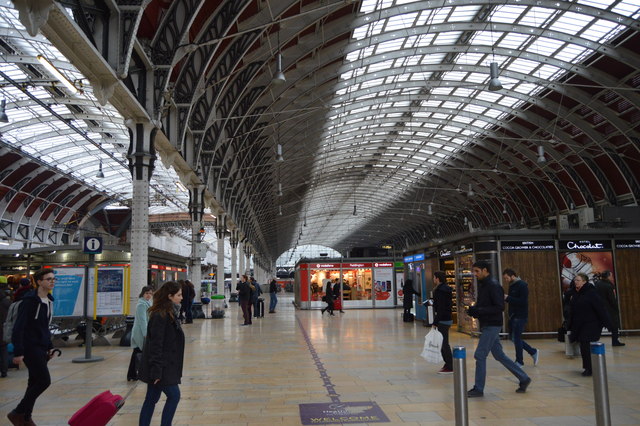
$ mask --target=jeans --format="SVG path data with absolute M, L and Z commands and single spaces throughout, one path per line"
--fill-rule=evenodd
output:
M 486 360 L 489 353 L 515 376 L 517 377 L 520 383 L 527 381 L 529 377 L 518 365 L 504 354 L 502 346 L 499 339 L 499 335 L 501 328 L 500 326 L 485 326 L 481 328 L 481 333 L 477 347 L 474 354 L 476 362 L 475 381 L 475 388 L 482 392 L 484 391 L 486 376 Z
M 275 311 L 275 307 L 276 307 L 278 301 L 277 297 L 277 293 L 273 292 L 275 293 L 270 293 L 270 300 L 269 311 L 271 312 Z
M 148 384 L 147 391 L 144 402 L 141 409 L 139 420 L 139 426 L 149 426 L 152 418 L 155 406 L 159 399 L 163 392 L 167 398 L 162 413 L 160 426 L 171 426 L 173 418 L 180 400 L 180 390 L 178 385 L 166 385 L 164 386 Z
M 28 377 L 27 388 L 23 398 L 14 410 L 17 413 L 23 414 L 27 417 L 30 417 L 37 398 L 50 386 L 51 382 L 50 374 L 47 367 L 48 355 L 48 350 L 37 348 L 30 350 L 24 354 L 24 362 L 28 369 Z
M 538 351 L 522 339 L 522 334 L 528 319 L 516 318 L 510 318 L 510 337 L 514 344 L 515 350 L 515 361 L 521 364 L 524 364 L 523 359 L 523 349 L 532 356 Z
M 449 333 L 450 325 L 438 324 L 436 329 L 442 334 L 443 338 L 441 350 L 441 354 L 445 363 L 445 368 L 451 370 L 453 369 L 452 358 L 452 352 L 449 343 Z
M 8 367 L 9 361 L 8 357 L 7 344 L 1 343 L 0 344 L 0 372 L 4 375 L 6 375 L 8 371 Z
M 242 311 L 245 325 L 252 324 L 251 317 L 251 302 L 248 300 L 242 300 L 241 299 L 240 304 Z

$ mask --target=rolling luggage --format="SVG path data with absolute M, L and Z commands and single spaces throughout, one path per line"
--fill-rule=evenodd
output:
M 113 394 L 107 390 L 96 396 L 74 414 L 69 421 L 69 425 L 74 426 L 105 426 L 124 404 L 125 400 L 122 396 Z
M 255 314 L 256 317 L 264 317 L 264 310 L 265 310 L 264 306 L 265 306 L 263 298 L 258 298 L 257 308 Z
M 334 300 L 333 305 L 334 310 L 342 311 L 342 304 L 340 299 L 339 298 Z

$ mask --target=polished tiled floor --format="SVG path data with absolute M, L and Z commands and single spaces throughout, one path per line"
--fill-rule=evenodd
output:
M 427 363 L 419 356 L 427 329 L 419 324 L 402 324 L 399 310 L 352 310 L 334 317 L 322 316 L 319 311 L 294 311 L 291 298 L 281 297 L 277 313 L 258 319 L 249 327 L 239 327 L 238 306 L 232 303 L 224 320 L 196 320 L 193 325 L 185 325 L 187 344 L 181 401 L 174 421 L 176 425 L 202 425 L 301 424 L 299 404 L 332 402 L 328 391 L 333 384 L 334 397 L 343 402 L 375 401 L 394 425 L 454 424 L 453 377 L 435 374 L 441 366 Z M 526 394 L 515 394 L 516 380 L 494 360 L 488 360 L 488 375 L 484 398 L 469 400 L 470 425 L 595 425 L 592 378 L 582 378 L 579 359 L 566 359 L 563 344 L 551 339 L 531 341 L 543 354 L 536 368 L 527 357 L 525 368 L 534 381 Z M 37 402 L 33 420 L 39 425 L 64 425 L 72 414 L 93 396 L 106 389 L 123 395 L 133 385 L 125 380 L 130 354 L 129 347 L 94 347 L 94 354 L 104 356 L 104 362 L 76 365 L 70 359 L 84 355 L 84 348 L 70 347 L 63 349 L 63 357 L 51 361 L 53 384 Z M 626 347 L 612 349 L 606 336 L 607 364 L 613 425 L 640 424 L 640 337 L 628 337 Z M 0 379 L 1 420 L 15 406 L 25 388 L 27 371 L 23 368 L 19 371 L 11 370 L 8 378 Z M 136 425 L 146 385 L 140 384 L 110 425 Z M 469 359 L 467 365 L 469 387 L 473 382 L 473 352 L 477 339 L 452 332 L 452 344 L 466 346 Z M 159 424 L 162 399 L 157 406 L 153 424 Z M 504 341 L 507 354 L 513 355 L 513 345 Z

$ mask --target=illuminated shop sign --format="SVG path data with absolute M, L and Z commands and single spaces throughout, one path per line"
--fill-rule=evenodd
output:
M 392 267 L 395 265 L 391 262 L 378 262 L 373 264 L 375 268 L 384 267 Z
M 616 248 L 619 249 L 640 249 L 640 240 L 616 240 Z
M 439 251 L 439 255 L 441 258 L 444 257 L 451 257 L 452 255 L 452 251 L 449 249 L 443 249 Z
M 404 263 L 410 263 L 414 261 L 414 256 L 405 256 L 404 259 Z
M 372 263 L 349 263 L 347 264 L 342 264 L 346 267 L 351 268 L 370 268 L 372 267 Z
M 611 240 L 564 240 L 559 242 L 559 246 L 560 250 L 579 251 L 593 251 L 606 250 L 611 249 Z
M 316 268 L 317 269 L 325 269 L 340 268 L 340 264 L 330 264 L 326 263 L 328 264 L 316 264 L 312 266 Z
M 469 247 L 462 245 L 464 246 L 460 246 L 456 251 L 455 249 L 455 254 L 464 254 L 473 252 L 473 247 Z
M 555 242 L 552 240 L 545 240 L 543 241 L 501 241 L 501 250 L 506 251 L 530 251 L 551 250 L 555 250 Z
M 413 262 L 422 261 L 426 258 L 425 257 L 424 253 L 420 254 L 415 254 L 413 257 Z

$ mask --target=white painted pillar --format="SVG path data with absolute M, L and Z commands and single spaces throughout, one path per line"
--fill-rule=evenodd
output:
M 231 246 L 231 276 L 232 274 L 231 282 L 232 288 L 234 292 L 238 281 L 237 278 L 237 268 L 238 246 L 238 230 L 231 230 L 230 244 Z
M 202 249 L 203 245 L 202 241 L 204 236 L 200 231 L 203 227 L 203 217 L 204 209 L 203 198 L 205 189 L 203 185 L 189 187 L 190 195 L 190 212 L 192 229 L 191 246 L 192 248 L 191 253 L 189 277 L 195 288 L 198 296 L 200 292 L 202 275 L 201 264 Z
M 137 123 L 132 120 L 127 120 L 126 124 L 130 131 L 130 144 L 127 156 L 132 177 L 132 215 L 130 231 L 131 266 L 129 300 L 129 314 L 133 314 L 141 289 L 148 284 L 148 270 L 149 266 L 148 257 L 149 235 L 149 200 L 150 196 L 149 181 L 152 175 L 156 158 L 153 140 L 158 129 L 152 123 Z
M 216 216 L 216 225 L 217 247 L 217 269 L 216 276 L 217 288 L 218 294 L 225 295 L 224 280 L 224 241 L 226 230 L 226 216 L 223 214 Z M 232 293 L 236 289 L 232 287 Z
M 242 255 L 244 248 L 244 243 L 242 243 L 241 245 L 240 243 L 239 254 L 240 252 L 239 259 L 239 269 L 241 274 L 246 274 L 246 269 L 244 256 Z

